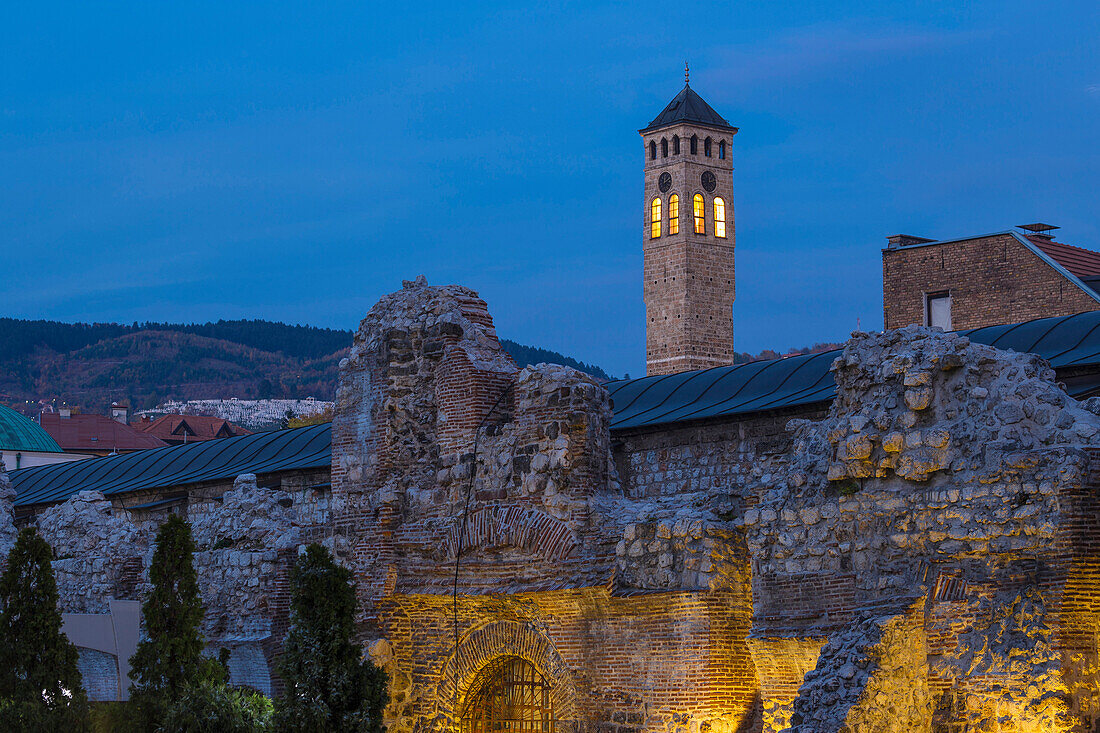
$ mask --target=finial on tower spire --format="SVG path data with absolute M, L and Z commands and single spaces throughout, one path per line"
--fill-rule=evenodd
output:
M 685 61 L 685 86 L 689 85 L 689 68 L 688 63 L 689 62 Z

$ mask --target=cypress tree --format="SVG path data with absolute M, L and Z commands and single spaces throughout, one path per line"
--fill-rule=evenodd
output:
M 0 578 L 0 719 L 6 720 L 10 730 L 51 731 L 81 731 L 87 728 L 87 700 L 77 665 L 78 655 L 75 647 L 62 633 L 56 583 L 51 564 L 52 548 L 32 527 L 21 530 L 9 556 L 7 569 Z
M 385 672 L 363 657 L 361 646 L 354 642 L 356 598 L 349 570 L 337 565 L 325 547 L 312 543 L 299 558 L 291 574 L 291 625 L 278 669 L 286 685 L 286 693 L 275 702 L 275 728 L 281 731 L 382 733 L 382 713 L 387 700 L 387 681 Z
M 210 665 L 217 663 L 202 656 L 203 640 L 200 631 L 203 612 L 192 555 L 194 546 L 189 523 L 173 514 L 159 529 L 150 571 L 152 590 L 142 607 L 144 636 L 131 660 L 132 697 L 145 721 L 150 722 L 161 717 L 167 704 L 182 697 L 186 687 L 197 684 L 210 674 Z

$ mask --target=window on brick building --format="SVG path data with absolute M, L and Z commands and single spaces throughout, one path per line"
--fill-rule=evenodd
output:
M 461 733 L 552 733 L 555 728 L 553 706 L 549 685 L 542 674 L 530 663 L 518 657 L 502 657 L 490 663 L 476 678 L 463 710 L 461 722 Z
M 680 154 L 680 139 L 678 135 L 674 135 L 672 139 L 673 150 L 673 154 L 676 155 Z
M 668 147 L 668 141 L 666 138 L 662 138 L 661 143 L 661 147 L 662 157 L 668 157 L 669 148 Z
M 698 138 L 695 134 L 690 139 L 690 153 L 695 156 L 698 152 Z
M 651 238 L 654 239 L 661 237 L 661 198 L 654 198 L 651 203 L 650 219 L 651 223 Z
M 679 228 L 679 202 L 678 195 L 672 194 L 669 200 L 669 234 L 672 235 L 678 234 Z
M 725 141 L 719 141 L 718 148 L 718 159 L 725 159 L 726 155 L 726 145 Z
M 944 331 L 952 331 L 951 299 L 950 293 L 945 291 L 926 294 L 926 314 L 925 325 L 936 328 L 940 328 Z
M 657 156 L 657 147 L 655 141 L 650 141 L 650 159 L 655 160 Z
M 711 138 L 707 137 L 704 141 L 704 155 L 707 157 L 711 157 L 712 146 L 712 142 Z
M 694 217 L 694 232 L 697 234 L 705 234 L 705 204 L 702 194 L 696 194 L 693 201 Z
M 720 197 L 716 197 L 713 201 L 714 227 L 714 232 L 716 237 L 722 238 L 726 238 L 726 230 L 725 207 L 724 200 Z

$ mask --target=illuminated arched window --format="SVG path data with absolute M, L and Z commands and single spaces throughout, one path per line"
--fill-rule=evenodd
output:
M 679 202 L 678 195 L 672 194 L 669 200 L 669 234 L 672 235 L 678 234 L 679 230 Z
M 680 154 L 680 139 L 678 135 L 674 135 L 672 140 L 673 146 L 673 154 L 676 155 Z
M 726 144 L 724 140 L 719 142 L 718 147 L 718 159 L 725 159 L 726 155 Z
M 712 141 L 710 137 L 707 137 L 704 142 L 704 155 L 707 157 L 711 157 Z
M 705 208 L 704 199 L 701 194 L 696 194 L 693 201 L 694 217 L 694 232 L 697 234 L 705 234 Z
M 668 142 L 667 138 L 662 138 L 661 143 L 661 147 L 662 157 L 668 157 Z
M 551 687 L 545 678 L 532 664 L 518 657 L 502 657 L 490 663 L 477 676 L 462 710 L 460 733 L 553 733 L 555 726 Z
M 655 141 L 650 141 L 650 159 L 655 161 L 657 154 L 657 147 Z
M 695 134 L 690 139 L 690 153 L 695 156 L 698 152 L 698 138 Z
M 654 198 L 651 203 L 650 219 L 651 223 L 651 238 L 654 239 L 661 237 L 661 198 Z
M 725 207 L 724 201 L 721 197 L 717 197 L 713 200 L 714 222 L 714 232 L 716 237 L 722 238 L 726 238 L 726 230 Z

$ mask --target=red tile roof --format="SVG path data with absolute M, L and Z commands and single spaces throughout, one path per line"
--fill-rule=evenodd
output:
M 1079 278 L 1088 278 L 1100 276 L 1100 253 L 1040 237 L 1028 236 L 1029 241 L 1071 273 Z
M 113 451 L 124 452 L 163 447 L 167 444 L 155 436 L 134 429 L 134 428 L 103 415 L 93 414 L 74 414 L 66 418 L 57 413 L 43 413 L 40 417 L 40 424 L 60 446 L 65 452 L 109 452 Z
M 133 427 L 169 443 L 177 443 L 201 441 L 252 434 L 252 432 L 221 418 L 206 416 L 170 414 L 151 421 L 144 420 Z

